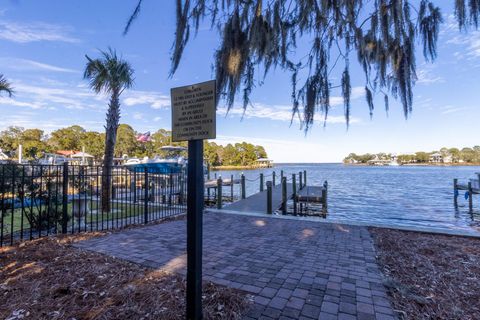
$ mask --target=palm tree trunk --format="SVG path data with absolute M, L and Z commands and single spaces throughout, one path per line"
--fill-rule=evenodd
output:
M 113 90 L 112 92 L 106 117 L 106 132 L 105 149 L 103 162 L 102 193 L 102 212 L 110 212 L 111 207 L 110 203 L 112 186 L 112 170 L 114 154 L 114 150 L 116 142 L 117 130 L 119 125 L 120 113 L 120 105 L 119 98 L 120 94 L 119 90 Z

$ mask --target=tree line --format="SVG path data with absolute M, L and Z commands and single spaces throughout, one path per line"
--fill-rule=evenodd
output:
M 403 154 L 395 155 L 387 153 L 381 153 L 373 154 L 369 153 L 363 154 L 359 154 L 351 153 L 343 159 L 343 163 L 359 163 L 363 164 L 373 160 L 395 160 L 399 163 L 426 163 L 431 162 L 454 163 L 480 163 L 480 146 L 474 146 L 473 148 L 465 147 L 461 149 L 457 148 L 448 148 L 444 147 L 437 151 L 427 152 L 422 151 L 410 154 Z
M 60 150 L 72 150 L 79 151 L 83 149 L 97 160 L 103 159 L 105 144 L 105 133 L 89 131 L 78 125 L 64 127 L 47 134 L 42 129 L 25 129 L 21 127 L 12 126 L 0 132 L 0 147 L 4 152 L 12 157 L 16 156 L 19 145 L 23 145 L 24 159 L 31 160 L 42 158 L 45 153 L 54 153 Z M 125 124 L 120 124 L 117 130 L 117 139 L 114 150 L 115 157 L 122 157 L 126 155 L 130 157 L 153 157 L 157 155 L 163 156 L 161 147 L 166 145 L 187 146 L 187 142 L 176 143 L 171 141 L 171 131 L 160 129 L 151 135 L 151 141 L 145 142 L 137 141 L 138 132 L 129 125 Z M 212 142 L 204 141 L 204 155 L 208 163 L 213 166 L 230 165 L 234 166 L 241 165 L 250 165 L 260 158 L 266 158 L 267 154 L 263 146 L 258 146 L 245 142 L 223 146 Z

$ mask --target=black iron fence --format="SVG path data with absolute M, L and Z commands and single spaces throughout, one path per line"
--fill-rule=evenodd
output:
M 157 173 L 147 169 L 132 171 L 123 166 L 112 166 L 111 183 L 101 185 L 108 175 L 102 166 L 56 165 L 23 165 L 13 163 L 0 165 L 0 246 L 9 245 L 19 241 L 60 233 L 72 233 L 114 229 L 136 224 L 142 224 L 184 213 L 186 209 L 186 172 L 167 172 Z

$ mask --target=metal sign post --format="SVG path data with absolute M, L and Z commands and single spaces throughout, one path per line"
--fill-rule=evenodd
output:
M 188 141 L 188 164 L 187 187 L 187 268 L 186 319 L 202 319 L 202 255 L 204 188 L 203 145 L 203 139 L 214 139 L 216 135 L 216 123 L 215 80 L 202 83 L 171 89 L 172 109 L 172 141 Z

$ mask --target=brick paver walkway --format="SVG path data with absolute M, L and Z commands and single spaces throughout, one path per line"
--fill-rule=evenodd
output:
M 219 284 L 241 289 L 255 294 L 255 303 L 246 315 L 247 319 L 394 319 L 394 314 L 382 283 L 380 271 L 375 261 L 375 254 L 372 239 L 367 229 L 363 227 L 270 218 L 262 218 L 222 213 L 206 213 L 204 219 L 204 278 Z M 104 237 L 91 239 L 78 244 L 82 248 L 98 251 L 156 268 L 160 267 L 185 274 L 186 259 L 185 250 L 186 221 L 176 221 L 167 223 L 129 230 Z

